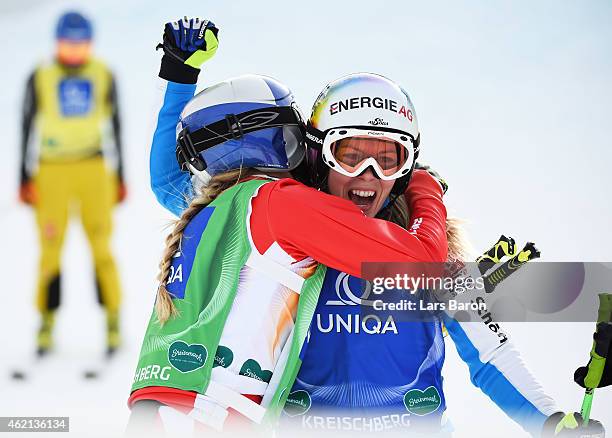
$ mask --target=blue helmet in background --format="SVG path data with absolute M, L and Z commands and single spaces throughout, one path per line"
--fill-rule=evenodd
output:
M 305 154 L 305 124 L 291 92 L 285 85 L 270 77 L 259 75 L 244 75 L 211 86 L 199 93 L 185 106 L 177 126 L 177 159 L 183 171 L 189 171 L 205 184 L 215 175 L 232 170 L 249 167 L 269 171 L 292 171 L 303 161 Z
M 70 11 L 63 14 L 59 19 L 56 28 L 56 39 L 60 40 L 81 41 L 88 41 L 92 39 L 93 34 L 92 25 L 90 21 L 80 13 L 74 11 Z

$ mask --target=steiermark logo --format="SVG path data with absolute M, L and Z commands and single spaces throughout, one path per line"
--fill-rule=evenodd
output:
M 304 414 L 310 409 L 311 405 L 311 398 L 308 392 L 304 390 L 297 390 L 299 391 L 291 392 L 288 396 L 285 405 L 283 409 L 288 416 L 293 417 Z
M 208 354 L 206 347 L 200 344 L 188 344 L 180 340 L 172 343 L 168 350 L 168 359 L 171 365 L 182 373 L 185 373 L 193 371 L 203 367 L 206 361 Z
M 232 350 L 227 347 L 219 345 L 216 352 L 213 364 L 213 368 L 220 366 L 224 368 L 228 368 L 233 361 L 234 356 Z
M 241 368 L 239 374 L 245 376 L 269 383 L 271 379 L 272 375 L 272 371 L 268 370 L 262 370 L 260 364 L 256 361 L 252 359 L 247 359 L 244 363 Z
M 437 388 L 430 386 L 426 390 L 414 389 L 407 392 L 404 396 L 404 405 L 409 412 L 418 416 L 424 416 L 435 412 L 441 404 L 441 399 Z

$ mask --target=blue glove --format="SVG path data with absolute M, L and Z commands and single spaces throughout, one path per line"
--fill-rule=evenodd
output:
M 162 48 L 164 52 L 160 73 L 160 77 L 174 82 L 185 83 L 195 83 L 202 64 L 212 58 L 218 49 L 218 28 L 210 21 L 197 18 L 184 18 L 180 20 L 166 23 L 164 27 L 163 43 L 158 44 L 157 49 Z

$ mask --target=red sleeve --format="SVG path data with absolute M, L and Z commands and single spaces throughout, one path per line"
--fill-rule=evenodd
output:
M 153 386 L 139 389 L 133 392 L 128 399 L 128 406 L 130 410 L 135 403 L 142 400 L 152 400 L 157 401 L 165 405 L 174 407 L 186 414 L 193 410 L 194 404 L 197 394 L 196 392 L 183 390 L 169 387 Z
M 328 266 L 358 277 L 361 273 L 361 263 L 366 262 L 411 262 L 444 261 L 446 254 L 442 255 L 440 251 L 432 251 L 440 242 L 429 242 L 432 236 L 439 237 L 439 233 L 420 232 L 413 234 L 390 222 L 367 217 L 350 201 L 320 192 L 290 179 L 285 179 L 263 185 L 254 201 L 251 227 L 255 245 L 262 254 L 275 241 L 297 261 L 309 256 Z M 421 206 L 420 198 L 415 205 L 417 215 L 424 218 L 431 216 L 445 219 L 446 213 L 441 200 L 441 191 L 438 186 L 439 201 L 435 203 L 435 196 Z M 417 198 L 426 196 L 425 190 L 432 188 L 424 185 Z M 446 245 L 445 233 L 442 242 Z
M 416 236 L 425 247 L 430 255 L 437 261 L 447 261 L 448 245 L 446 231 L 447 212 L 442 199 L 443 193 L 438 182 L 424 170 L 415 170 L 405 193 L 405 198 L 410 210 L 410 233 Z
M 130 410 L 136 401 L 147 400 L 152 400 L 157 401 L 166 405 L 175 407 L 185 413 L 189 413 L 193 409 L 195 400 L 197 396 L 197 392 L 182 390 L 177 388 L 158 386 L 152 386 L 139 389 L 133 392 L 128 399 L 128 406 Z M 263 396 L 257 395 L 241 394 L 245 397 L 260 405 Z

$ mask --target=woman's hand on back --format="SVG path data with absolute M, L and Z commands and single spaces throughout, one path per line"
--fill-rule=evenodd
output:
M 443 194 L 445 194 L 448 189 L 448 185 L 443 177 L 440 176 L 439 173 L 434 170 L 428 165 L 423 164 L 416 161 L 415 166 L 415 170 L 421 170 L 425 171 L 431 175 L 434 179 L 435 178 L 442 188 Z

